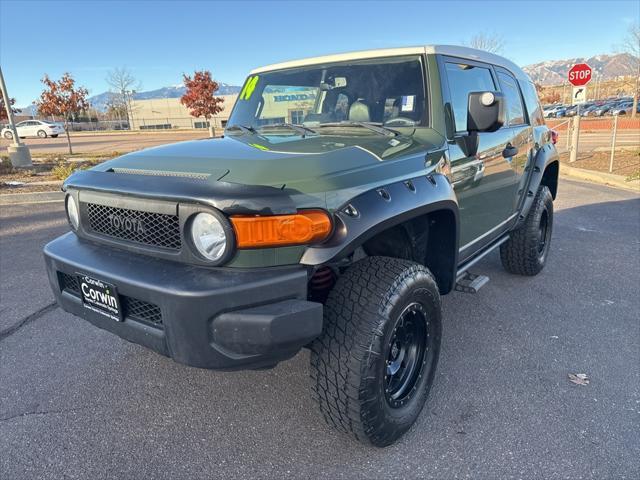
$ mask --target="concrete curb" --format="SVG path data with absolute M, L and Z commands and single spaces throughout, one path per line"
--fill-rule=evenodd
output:
M 563 163 L 560 166 L 560 176 L 578 179 L 594 183 L 615 187 L 640 193 L 640 181 L 637 180 L 627 181 L 624 176 L 616 175 L 607 173 L 588 170 L 572 167 Z
M 61 191 L 49 191 L 45 192 L 20 193 L 0 195 L 0 205 L 9 205 L 20 204 L 37 203 L 62 202 L 65 194 Z

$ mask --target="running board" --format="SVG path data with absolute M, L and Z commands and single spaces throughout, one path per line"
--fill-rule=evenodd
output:
M 465 293 L 477 293 L 480 288 L 489 282 L 489 277 L 484 275 L 476 275 L 469 272 L 465 272 L 462 277 L 458 279 L 455 286 L 455 290 Z
M 477 293 L 477 291 L 489 281 L 489 277 L 482 275 L 476 275 L 469 272 L 469 269 L 491 252 L 509 239 L 509 235 L 507 234 L 494 242 L 487 247 L 482 252 L 460 266 L 457 272 L 455 290 L 467 293 Z

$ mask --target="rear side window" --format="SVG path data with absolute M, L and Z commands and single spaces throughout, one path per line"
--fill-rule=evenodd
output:
M 460 63 L 446 63 L 447 76 L 455 122 L 456 131 L 465 131 L 467 128 L 468 95 L 472 92 L 487 91 L 495 91 L 496 89 L 490 69 L 482 67 Z
M 525 124 L 524 109 L 517 82 L 513 76 L 500 71 L 497 74 L 503 92 L 506 98 L 507 115 L 508 125 L 510 126 Z
M 544 118 L 542 112 L 542 110 L 535 87 L 531 82 L 523 82 L 521 84 L 529 119 L 530 125 L 535 126 L 544 125 Z

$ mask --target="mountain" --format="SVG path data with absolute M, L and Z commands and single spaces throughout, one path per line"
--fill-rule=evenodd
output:
M 169 98 L 178 98 L 182 96 L 187 89 L 181 84 L 172 86 L 164 87 L 154 90 L 138 92 L 134 94 L 133 99 L 139 100 Z M 111 92 L 104 92 L 88 98 L 91 106 L 100 111 L 105 111 L 111 95 Z M 219 88 L 216 95 L 230 95 L 239 93 L 242 86 L 236 86 L 224 83 L 219 83 Z
M 588 58 L 582 57 L 570 59 L 547 61 L 534 64 L 523 67 L 523 69 L 531 78 L 535 82 L 544 85 L 559 85 L 566 81 L 569 69 L 576 63 L 587 63 L 593 70 L 593 76 L 595 79 L 596 74 L 603 79 L 614 79 L 620 76 L 636 75 L 635 64 L 635 59 L 627 53 L 620 53 L 622 54 L 600 55 Z

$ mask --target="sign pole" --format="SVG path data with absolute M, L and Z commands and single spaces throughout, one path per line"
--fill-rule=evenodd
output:
M 580 121 L 579 107 L 578 105 L 577 113 L 574 117 L 573 122 L 572 142 L 571 147 L 569 163 L 574 163 L 577 159 L 579 141 Z
M 0 69 L 0 89 L 3 97 L 9 124 L 11 130 L 13 135 L 13 144 L 8 147 L 9 158 L 13 167 L 28 167 L 32 166 L 32 159 L 28 147 L 20 142 L 16 127 L 10 102 L 1 68 Z
M 615 146 L 616 142 L 617 130 L 618 119 L 619 115 L 614 115 L 613 138 L 612 136 L 611 152 L 609 169 L 609 173 L 612 173 L 615 153 Z

